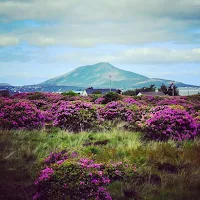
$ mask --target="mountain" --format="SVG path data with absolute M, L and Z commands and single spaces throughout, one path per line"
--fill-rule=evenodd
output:
M 93 65 L 88 65 L 76 68 L 76 69 L 70 72 L 55 78 L 47 80 L 39 85 L 51 85 L 64 86 L 62 85 L 69 86 L 88 87 L 105 88 L 109 88 L 111 82 L 111 87 L 115 88 L 124 89 L 137 88 L 146 87 L 152 84 L 154 84 L 158 87 L 159 87 L 163 84 L 168 85 L 173 82 L 179 87 L 192 87 L 192 85 L 188 85 L 183 83 L 170 80 L 159 79 L 155 78 L 149 78 L 145 76 L 132 72 L 123 70 L 115 67 L 109 63 L 105 62 L 101 62 Z
M 10 91 L 10 93 L 14 94 L 14 93 L 31 92 L 65 92 L 71 90 L 77 91 L 81 91 L 85 88 L 81 87 L 71 86 L 60 85 L 62 86 L 56 85 L 32 85 L 18 86 L 2 85 L 0 85 L 0 90 L 6 90 Z
M 12 86 L 10 84 L 6 83 L 0 83 L 0 86 Z
M 110 77 L 111 75 L 111 79 L 112 87 L 120 87 L 121 83 L 122 84 L 126 87 L 128 85 L 132 86 L 132 85 L 142 81 L 146 81 L 150 78 L 135 73 L 119 69 L 108 63 L 101 62 L 101 63 L 79 67 L 72 71 L 68 73 L 63 75 L 46 81 L 40 84 L 44 85 L 48 84 L 55 85 L 81 86 L 88 87 L 92 86 L 93 87 L 109 87 L 110 85 Z

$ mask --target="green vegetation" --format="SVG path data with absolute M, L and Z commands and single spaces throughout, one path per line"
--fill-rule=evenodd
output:
M 97 90 L 92 93 L 93 94 L 98 94 L 96 95 L 101 94 L 102 94 L 102 92 Z
M 116 128 L 109 131 L 101 132 L 82 132 L 78 134 L 74 134 L 66 132 L 54 127 L 53 128 L 39 131 L 0 131 L 0 144 L 1 150 L 0 154 L 1 172 L 1 180 L 0 185 L 5 185 L 1 191 L 0 199 L 13 199 L 13 195 L 17 199 L 31 199 L 34 192 L 33 182 L 38 175 L 38 173 L 42 166 L 44 159 L 52 152 L 59 152 L 63 150 L 67 150 L 71 152 L 76 152 L 82 157 L 87 157 L 93 159 L 97 162 L 124 162 L 136 165 L 136 177 L 131 181 L 125 183 L 119 180 L 109 185 L 108 189 L 113 199 L 118 199 L 170 200 L 187 200 L 185 199 L 195 200 L 199 199 L 200 191 L 200 139 L 197 138 L 193 141 L 187 141 L 177 142 L 170 140 L 165 142 L 145 141 L 142 134 L 138 132 L 131 132 L 123 130 L 119 124 Z
M 118 93 L 114 92 L 110 92 L 106 93 L 104 96 L 103 94 L 104 102 L 102 103 L 107 104 L 108 102 L 120 100 L 120 95 Z
M 122 93 L 124 94 L 122 95 L 135 96 L 139 93 L 142 92 L 155 92 L 156 88 L 154 84 L 152 84 L 148 87 L 143 87 L 138 89 L 132 90 L 128 90 Z
M 173 96 L 179 96 L 179 91 L 176 85 L 172 84 L 171 84 L 168 86 L 167 86 L 163 84 L 157 89 L 162 92 L 166 95 Z M 148 87 L 143 87 L 138 89 L 132 90 L 128 90 L 124 92 L 123 91 L 123 95 L 132 96 L 136 96 L 138 93 L 143 92 L 155 92 L 156 88 L 154 84 L 153 84 Z
M 79 96 L 79 94 L 78 94 L 73 91 L 69 91 L 61 93 L 63 96 Z

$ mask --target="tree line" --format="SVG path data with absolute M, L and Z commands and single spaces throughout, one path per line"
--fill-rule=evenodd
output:
M 162 84 L 160 88 L 158 88 L 158 91 L 162 92 L 166 95 L 173 96 L 179 96 L 179 91 L 177 87 L 174 83 L 172 83 L 168 86 L 167 86 L 163 84 Z M 128 90 L 124 92 L 123 91 L 123 95 L 135 96 L 139 94 L 141 92 L 155 92 L 156 90 L 156 86 L 153 84 L 152 84 L 148 87 L 143 87 L 138 89 L 132 90 Z

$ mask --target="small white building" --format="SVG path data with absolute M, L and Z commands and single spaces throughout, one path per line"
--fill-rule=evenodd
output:
M 139 96 L 143 96 L 141 95 L 148 96 L 164 96 L 166 95 L 162 92 L 140 92 L 136 95 Z
M 87 92 L 86 91 L 85 89 L 80 95 L 83 96 L 88 96 Z

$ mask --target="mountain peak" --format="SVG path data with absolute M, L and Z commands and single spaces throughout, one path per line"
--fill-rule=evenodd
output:
M 113 66 L 108 62 L 100 62 L 98 63 L 94 65 L 109 65 Z
M 109 88 L 110 86 L 110 82 L 111 80 L 111 85 L 113 88 L 124 89 L 129 89 L 145 87 L 149 86 L 153 83 L 156 87 L 160 87 L 163 84 L 168 85 L 172 82 L 171 80 L 157 79 L 151 79 L 145 76 L 132 72 L 123 70 L 116 67 L 107 62 L 100 62 L 93 65 L 88 65 L 80 67 L 79 67 L 68 73 L 52 79 L 46 81 L 41 84 L 45 85 L 70 86 L 86 87 L 105 88 Z M 187 85 L 179 82 L 176 82 L 176 86 L 183 87 Z
M 115 67 L 109 63 L 107 62 L 98 62 L 100 63 L 95 63 L 97 64 L 83 66 L 83 67 L 87 67 L 100 68 L 117 68 Z
M 127 81 L 132 85 L 140 80 L 140 81 L 144 81 L 149 79 L 149 78 L 133 72 L 123 70 L 116 67 L 107 62 L 100 62 L 93 65 L 88 65 L 76 68 L 76 69 L 68 73 L 53 79 L 48 80 L 41 84 L 63 85 L 74 86 L 95 87 L 109 87 L 110 81 L 110 77 L 111 77 L 113 85 L 112 86 L 114 87 L 121 88 L 119 81 Z

